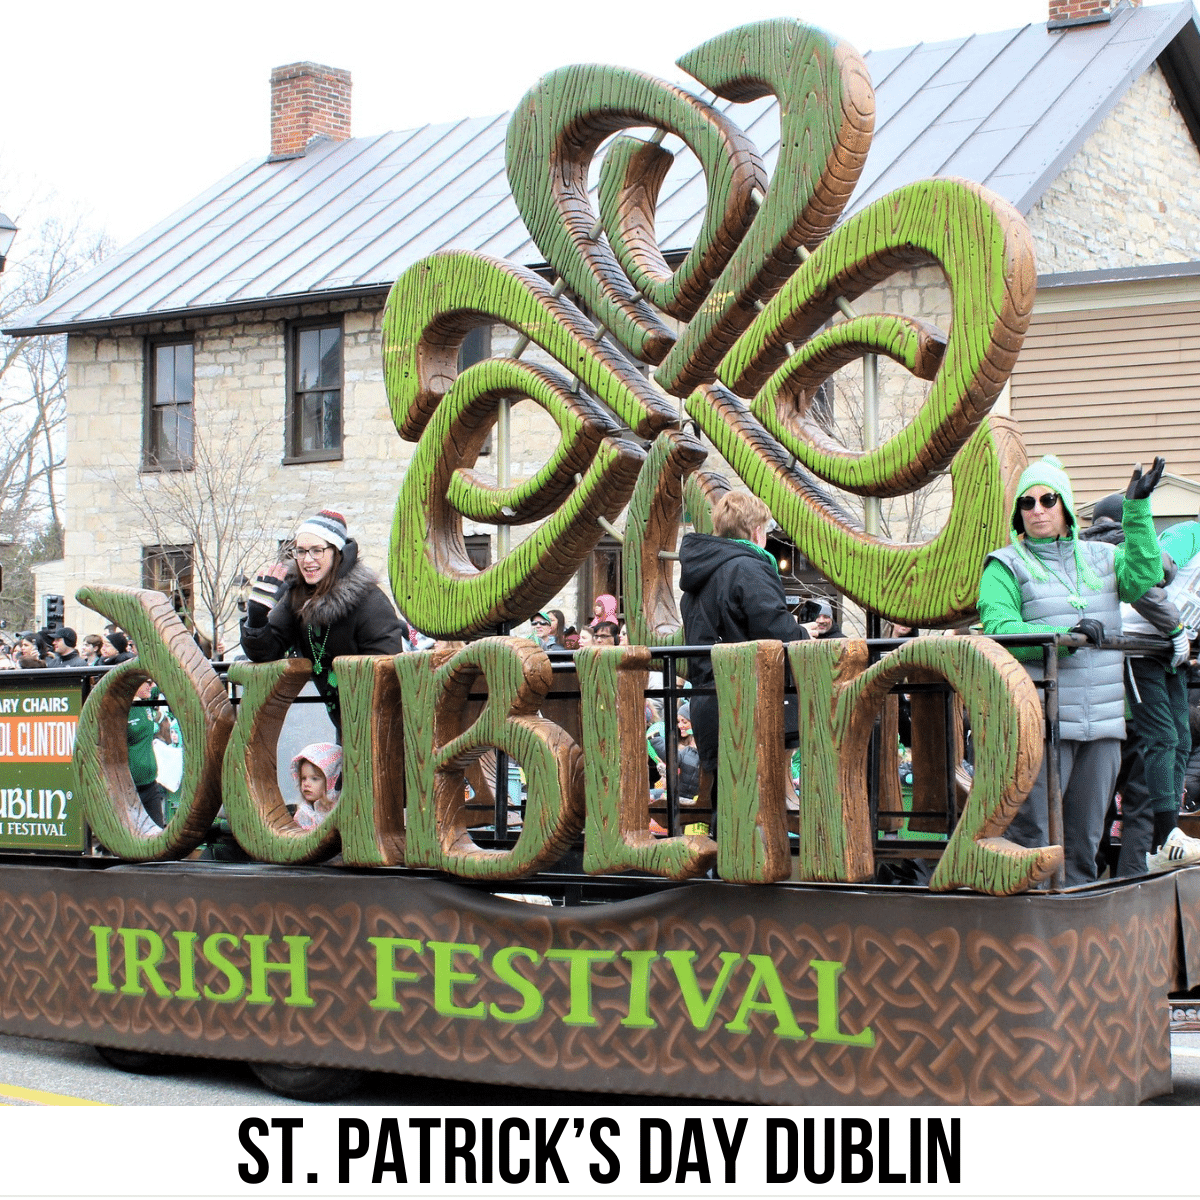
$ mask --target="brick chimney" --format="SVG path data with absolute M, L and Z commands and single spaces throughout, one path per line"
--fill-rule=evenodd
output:
M 310 62 L 300 62 L 275 68 L 271 74 L 271 159 L 300 156 L 312 138 L 320 136 L 340 142 L 351 138 L 351 77 L 349 72 Z
M 1079 25 L 1085 25 L 1109 21 L 1123 2 L 1132 7 L 1140 6 L 1142 0 L 1049 0 L 1048 28 L 1053 30 Z

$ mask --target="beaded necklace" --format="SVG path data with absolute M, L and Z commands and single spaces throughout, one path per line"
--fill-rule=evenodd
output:
M 327 628 L 323 637 L 318 645 L 314 638 L 313 626 L 306 626 L 306 633 L 312 655 L 313 667 L 314 674 L 320 676 L 325 670 L 323 663 L 327 643 L 333 626 Z M 337 687 L 338 683 L 336 673 L 330 669 L 327 675 L 327 681 L 331 687 Z
M 1068 580 L 1059 575 L 1049 563 L 1030 551 L 1031 555 L 1036 558 L 1045 571 L 1057 582 L 1063 587 L 1066 592 L 1070 606 L 1081 612 L 1086 611 L 1088 603 L 1080 594 L 1082 589 L 1078 581 L 1081 570 L 1078 559 L 1075 560 L 1077 581 L 1075 588 L 1071 586 Z

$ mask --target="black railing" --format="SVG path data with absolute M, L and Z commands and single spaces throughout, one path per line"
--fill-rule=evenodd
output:
M 939 856 L 959 816 L 960 739 L 966 743 L 952 689 L 946 682 L 900 682 L 891 689 L 894 695 L 941 695 L 945 793 L 940 809 L 927 805 L 917 813 L 911 805 L 898 809 L 881 805 L 881 797 L 898 789 L 882 786 L 881 772 L 889 769 L 897 756 L 881 742 L 883 722 L 877 717 L 864 768 L 867 772 L 872 834 L 877 863 L 891 859 L 931 859 Z M 687 826 L 711 822 L 711 810 L 702 794 L 696 803 L 685 803 L 678 790 L 679 735 L 675 717 L 679 703 L 715 690 L 680 684 L 680 665 L 709 656 L 710 646 L 652 647 L 650 672 L 661 674 L 661 686 L 647 687 L 645 697 L 662 703 L 665 777 L 662 788 L 651 788 L 647 761 L 647 795 L 652 815 L 668 834 L 679 834 Z M 1062 797 L 1058 766 L 1058 660 L 1060 648 L 1077 649 L 1091 644 L 1079 634 L 1002 636 L 992 639 L 1007 648 L 1029 647 L 1041 650 L 1043 679 L 1033 681 L 1042 698 L 1044 715 L 1044 746 L 1051 843 L 1062 844 Z M 474 772 L 474 795 L 468 803 L 473 837 L 482 846 L 501 848 L 515 844 L 524 816 L 524 797 L 518 774 L 505 752 L 495 749 L 492 794 L 487 795 L 491 769 Z M 84 703 L 92 686 L 112 667 L 98 666 L 0 672 L 0 695 L 16 685 L 45 685 L 60 681 L 82 683 Z M 549 656 L 556 681 L 545 699 L 545 708 L 577 705 L 581 697 L 571 651 L 552 651 Z M 1128 654 L 1170 660 L 1171 642 L 1156 636 L 1123 636 L 1106 639 L 1103 646 Z M 904 644 L 906 639 L 870 639 L 867 643 L 870 664 Z M 225 683 L 235 708 L 240 699 L 240 688 L 227 679 L 228 662 L 211 664 Z M 923 825 L 940 820 L 941 830 L 912 833 L 914 816 Z M 556 869 L 556 876 L 573 875 L 573 854 Z M 320 695 L 299 696 L 293 704 L 324 704 Z M 163 698 L 134 702 L 149 707 L 165 707 Z M 795 685 L 789 676 L 784 693 L 795 695 Z M 480 687 L 470 698 L 479 701 L 486 693 Z M 799 792 L 803 798 L 803 762 Z M 1062 887 L 1061 871 L 1054 885 Z M 909 828 L 904 837 L 896 831 Z

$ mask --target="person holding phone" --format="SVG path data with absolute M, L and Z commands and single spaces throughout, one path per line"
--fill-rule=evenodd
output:
M 359 561 L 357 542 L 349 536 L 344 516 L 331 510 L 322 510 L 299 526 L 285 562 L 259 572 L 247 603 L 246 615 L 241 624 L 241 644 L 249 660 L 259 663 L 287 657 L 310 658 L 317 687 L 341 739 L 341 714 L 334 659 L 342 655 L 398 654 L 405 648 L 405 629 L 373 571 Z

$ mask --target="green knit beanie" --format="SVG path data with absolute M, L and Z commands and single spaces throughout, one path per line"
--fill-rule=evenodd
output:
M 1057 493 L 1064 508 L 1068 524 L 1073 530 L 1077 527 L 1072 486 L 1061 460 L 1053 455 L 1046 455 L 1028 466 L 1019 479 L 1015 495 L 1019 499 L 1031 487 L 1041 485 Z M 1023 518 L 1018 504 L 1015 500 L 1012 516 L 1012 527 L 1019 534 L 1025 534 Z

